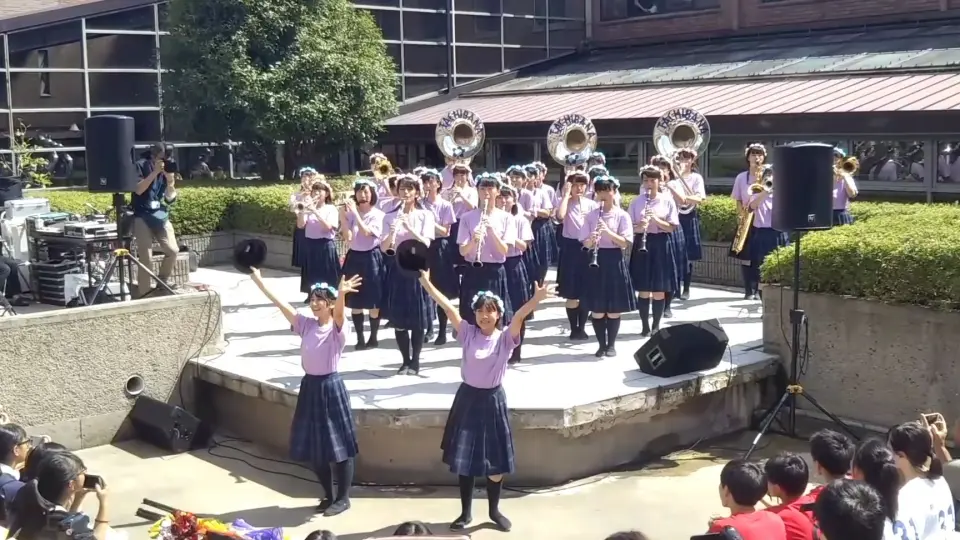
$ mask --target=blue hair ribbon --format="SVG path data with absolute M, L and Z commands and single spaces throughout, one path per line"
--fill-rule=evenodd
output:
M 501 298 L 492 291 L 478 291 L 474 296 L 471 301 L 471 306 L 476 306 L 478 302 L 482 299 L 489 299 L 493 301 L 501 313 L 505 311 L 503 302 Z
M 314 284 L 311 288 L 311 294 L 312 294 L 318 291 L 325 291 L 330 293 L 334 299 L 338 298 L 338 290 L 325 282 Z

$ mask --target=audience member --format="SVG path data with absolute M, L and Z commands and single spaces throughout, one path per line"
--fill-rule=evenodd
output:
M 0 428 L 0 523 L 6 522 L 7 518 L 6 507 L 8 503 L 5 495 L 9 486 L 20 483 L 20 470 L 23 466 L 30 446 L 30 441 L 25 431 L 21 426 L 14 424 L 2 424 Z
M 765 462 L 764 470 L 767 482 L 767 495 L 780 499 L 781 504 L 766 509 L 780 516 L 784 524 L 787 540 L 811 540 L 813 532 L 813 524 L 809 517 L 802 511 L 802 506 L 814 502 L 813 498 L 805 495 L 809 478 L 808 468 L 805 460 L 799 455 L 792 453 L 783 453 Z
M 893 528 L 894 537 L 899 538 L 908 532 L 920 540 L 939 538 L 946 532 L 955 529 L 955 513 L 952 495 L 943 475 L 943 465 L 934 452 L 932 435 L 929 427 L 915 421 L 901 424 L 893 428 L 889 433 L 888 442 L 895 455 L 895 460 L 903 481 L 898 496 L 898 507 Z
M 409 521 L 403 523 L 397 527 L 392 536 L 429 536 L 433 534 L 427 526 L 427 525 L 419 521 Z
M 785 540 L 786 536 L 784 523 L 776 513 L 755 510 L 755 506 L 767 492 L 767 481 L 759 465 L 738 459 L 727 463 L 721 471 L 719 493 L 722 505 L 730 510 L 731 516 L 727 518 L 718 518 L 710 520 L 708 533 L 721 533 L 727 525 L 737 530 L 744 540 Z
M 834 480 L 847 477 L 855 449 L 853 442 L 846 435 L 827 429 L 816 432 L 810 439 L 810 453 L 816 467 L 816 471 L 826 484 Z M 811 490 L 809 495 L 814 501 L 825 486 L 820 486 Z
M 839 479 L 825 485 L 820 492 L 814 507 L 814 511 L 818 524 L 820 540 L 883 540 L 885 518 L 879 493 L 871 486 L 863 482 L 847 479 Z
M 648 540 L 648 537 L 642 533 L 638 531 L 620 531 L 609 536 L 604 540 Z
M 337 536 L 332 532 L 328 530 L 317 530 L 312 532 L 306 536 L 305 540 L 337 540 Z
M 871 439 L 862 443 L 856 450 L 852 464 L 852 475 L 855 480 L 863 481 L 875 489 L 880 497 L 881 508 L 886 520 L 887 538 L 892 536 L 892 527 L 898 511 L 898 493 L 900 489 L 901 479 L 893 452 L 884 441 L 877 439 Z

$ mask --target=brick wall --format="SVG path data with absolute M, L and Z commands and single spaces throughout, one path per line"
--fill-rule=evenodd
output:
M 587 0 L 593 2 L 593 41 L 599 45 L 624 45 L 632 42 L 657 41 L 767 32 L 779 29 L 799 30 L 858 24 L 922 20 L 960 16 L 960 0 L 786 0 L 764 3 L 760 0 L 721 0 L 721 7 L 704 11 L 657 15 L 614 21 L 602 21 L 602 0 Z

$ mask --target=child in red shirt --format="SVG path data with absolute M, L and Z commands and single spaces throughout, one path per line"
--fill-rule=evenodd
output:
M 799 455 L 792 453 L 783 453 L 767 461 L 764 467 L 764 471 L 767 479 L 767 495 L 780 499 L 782 504 L 765 509 L 778 515 L 784 523 L 787 540 L 810 540 L 813 536 L 813 522 L 804 512 L 803 506 L 814 502 L 816 498 L 804 496 L 809 478 L 809 472 L 805 460 Z
M 725 465 L 720 474 L 719 494 L 722 505 L 730 510 L 731 517 L 711 520 L 708 533 L 720 533 L 728 526 L 733 527 L 744 540 L 787 540 L 784 523 L 778 515 L 772 512 L 756 511 L 755 506 L 767 492 L 767 480 L 759 465 L 742 460 L 733 460 Z

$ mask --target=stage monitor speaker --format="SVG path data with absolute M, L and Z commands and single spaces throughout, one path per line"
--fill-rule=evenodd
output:
M 88 188 L 89 192 L 118 193 L 126 193 L 133 192 L 140 177 L 136 169 L 135 130 L 134 119 L 128 116 L 108 115 L 87 117 L 84 124 Z
M 172 405 L 144 396 L 138 396 L 130 415 L 130 419 L 139 438 L 158 447 L 177 453 L 205 447 L 211 434 L 209 427 L 195 416 L 178 406 Z
M 730 340 L 718 320 L 713 319 L 694 323 L 685 323 L 663 328 L 651 336 L 643 346 L 635 352 L 634 357 L 641 371 L 647 374 L 665 378 L 714 368 L 720 364 Z
M 773 153 L 773 164 L 774 168 L 773 187 L 774 193 L 772 215 L 772 225 L 774 229 L 785 232 L 830 229 L 832 224 L 834 173 L 834 147 L 821 143 L 793 143 L 787 145 L 775 147 Z

